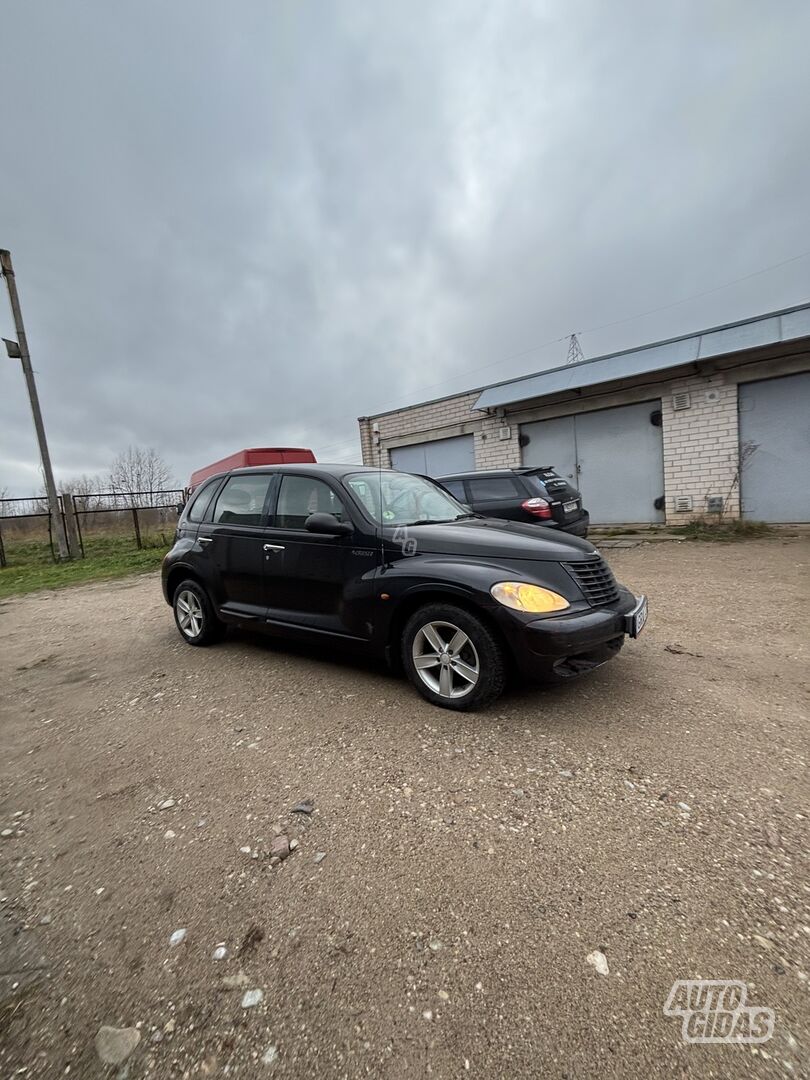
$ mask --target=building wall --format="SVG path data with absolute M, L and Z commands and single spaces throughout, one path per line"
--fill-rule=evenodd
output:
M 478 436 L 484 415 L 470 411 L 479 394 L 474 391 L 370 417 L 359 418 L 363 464 L 376 466 L 380 463 L 371 428 L 376 420 L 380 429 L 379 446 L 381 464 L 385 467 L 390 467 L 390 448 L 409 445 L 420 442 L 472 433 L 476 435 L 476 466 L 482 468 L 478 458 Z
M 668 383 L 662 401 L 666 519 L 668 524 L 682 524 L 706 511 L 709 496 L 722 496 L 727 517 L 738 517 L 740 511 L 738 465 L 739 451 L 738 436 L 737 385 L 719 374 L 714 376 L 674 380 Z M 689 393 L 690 406 L 686 409 L 674 410 L 675 393 Z M 676 509 L 677 497 L 691 497 L 693 508 L 679 513 Z
M 810 353 L 799 353 L 777 358 L 735 363 L 733 357 L 724 358 L 725 370 L 716 370 L 718 364 L 706 364 L 705 372 L 651 383 L 616 382 L 608 389 L 590 388 L 575 400 L 565 395 L 514 405 L 503 418 L 470 411 L 479 394 L 477 390 L 359 420 L 364 464 L 378 464 L 370 428 L 375 421 L 379 424 L 382 465 L 390 466 L 390 447 L 473 433 L 477 469 L 520 467 L 519 427 L 523 423 L 649 400 L 661 400 L 666 513 L 668 524 L 683 524 L 706 511 L 709 496 L 722 496 L 728 517 L 740 516 L 738 394 L 738 383 L 810 370 Z M 690 407 L 676 411 L 672 395 L 687 392 Z M 679 512 L 674 508 L 678 497 L 691 497 L 692 510 Z

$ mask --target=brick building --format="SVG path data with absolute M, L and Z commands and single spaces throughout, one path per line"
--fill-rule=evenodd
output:
M 810 308 L 809 304 L 456 394 L 359 420 L 364 463 L 437 475 L 464 470 L 549 465 L 575 481 L 594 522 L 682 523 L 721 504 L 727 516 L 779 522 L 810 522 Z M 374 424 L 380 429 L 376 446 Z

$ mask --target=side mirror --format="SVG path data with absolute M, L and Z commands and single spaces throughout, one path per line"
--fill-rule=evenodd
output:
M 305 522 L 305 528 L 312 533 L 328 535 L 347 535 L 354 532 L 353 526 L 346 522 L 341 522 L 332 514 L 324 512 L 317 512 L 310 515 Z

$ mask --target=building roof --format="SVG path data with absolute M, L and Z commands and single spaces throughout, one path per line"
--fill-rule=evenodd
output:
M 804 304 L 686 335 L 544 371 L 485 387 L 472 407 L 476 410 L 493 409 L 518 402 L 622 379 L 630 378 L 744 350 L 781 343 L 810 335 L 810 304 Z

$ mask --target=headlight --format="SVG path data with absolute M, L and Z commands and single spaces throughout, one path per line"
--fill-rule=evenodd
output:
M 515 582 L 503 582 L 493 585 L 490 591 L 493 598 L 503 605 L 515 610 L 527 613 L 545 613 L 564 610 L 570 606 L 569 602 L 562 596 L 550 590 L 531 584 Z

